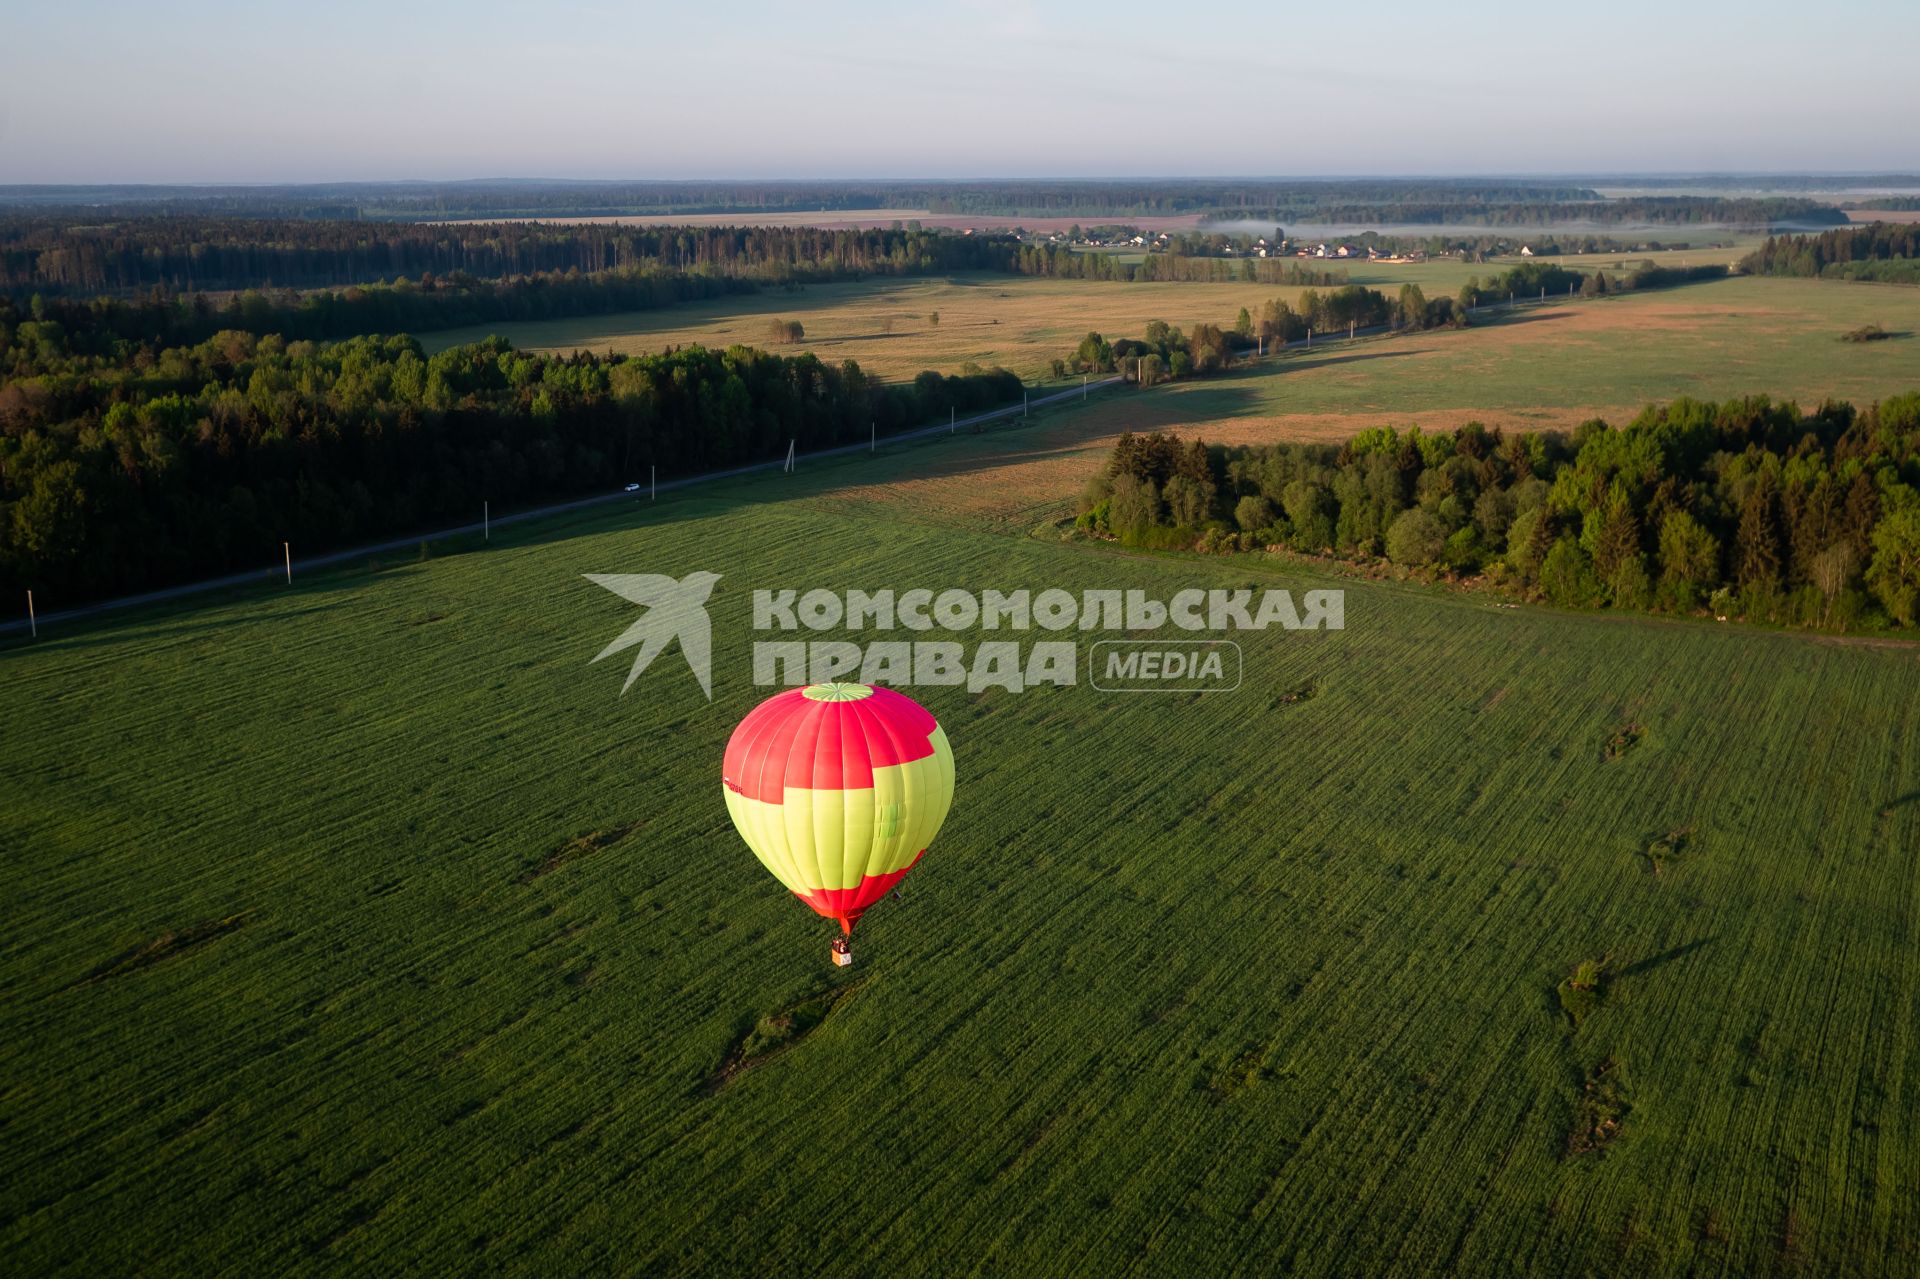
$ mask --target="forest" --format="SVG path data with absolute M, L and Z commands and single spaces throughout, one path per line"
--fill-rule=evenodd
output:
M 1472 424 L 1450 433 L 1375 427 L 1340 445 L 1289 444 L 1227 448 L 1165 434 L 1124 435 L 1082 499 L 1079 529 L 1137 545 L 1219 552 L 1283 548 L 1419 574 L 1482 581 L 1564 607 L 1710 614 L 1833 630 L 1920 625 L 1920 394 L 1907 394 L 1861 409 L 1833 401 L 1810 413 L 1760 397 L 1717 403 L 1684 400 L 1648 408 L 1621 430 L 1593 420 L 1574 434 L 1513 434 Z
M 1875 223 L 1816 234 L 1772 237 L 1742 261 L 1741 268 L 1749 273 L 1778 276 L 1837 278 L 1920 285 L 1920 223 Z
M 775 456 L 793 439 L 806 451 L 1020 398 L 1020 380 L 1003 370 L 921 375 L 910 385 L 879 385 L 850 361 L 835 367 L 810 354 L 787 357 L 741 347 L 720 351 L 691 347 L 643 357 L 533 356 L 495 339 L 426 356 L 411 337 L 361 337 L 329 345 L 225 330 L 192 347 L 121 341 L 107 355 L 75 351 L 55 323 L 21 317 L 0 306 L 0 587 L 34 589 L 46 606 L 261 566 L 284 539 L 306 553 L 474 517 L 486 500 L 497 509 L 613 488 L 657 466 L 662 477 L 680 476 Z
M 75 349 L 103 353 L 121 341 L 158 340 L 168 344 L 194 344 L 226 329 L 312 340 L 380 333 L 408 333 L 474 325 L 650 310 L 727 295 L 758 292 L 760 283 L 739 277 L 646 268 L 591 273 L 553 272 L 495 280 L 476 279 L 465 274 L 304 292 L 245 290 L 216 301 L 203 293 L 177 294 L 158 287 L 126 299 L 99 297 L 88 299 L 33 295 L 26 300 L 26 313 L 36 321 L 59 325 L 64 340 Z
M 179 293 L 267 288 L 327 288 L 428 275 L 503 278 L 540 273 L 654 270 L 697 273 L 767 282 L 828 280 L 861 275 L 1004 269 L 1016 242 L 1009 236 L 960 236 L 913 229 L 850 229 L 515 223 L 451 224 L 150 217 L 82 226 L 54 216 L 0 218 L 0 291 L 82 294 L 143 292 L 157 286 Z

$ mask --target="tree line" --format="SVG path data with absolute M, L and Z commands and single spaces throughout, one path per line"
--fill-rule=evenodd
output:
M 1920 196 L 1907 195 L 1845 200 L 1839 202 L 1839 207 L 1844 209 L 1868 211 L 1920 211 Z
M 947 216 L 1200 216 L 1332 222 L 1492 222 L 1505 225 L 1545 225 L 1588 220 L 1764 225 L 1769 222 L 1832 223 L 1832 207 L 1797 197 L 1726 195 L 1654 196 L 1607 201 L 1585 182 L 1494 179 L 1389 178 L 1255 181 L 1207 179 L 814 182 L 810 181 L 501 182 L 497 181 L 309 184 L 247 187 L 88 186 L 0 186 L 0 205 L 99 220 L 157 214 L 196 214 L 255 219 L 302 219 L 347 222 L 800 213 L 864 209 L 923 210 Z M 1690 178 L 1680 185 L 1713 187 L 1713 179 Z M 1782 189 L 1819 189 L 1776 179 Z M 1912 185 L 1912 178 L 1890 178 L 1884 185 Z
M 82 352 L 103 353 L 116 343 L 190 345 L 227 329 L 294 339 L 321 340 L 368 334 L 425 332 L 431 330 L 657 309 L 695 301 L 760 291 L 761 283 L 739 277 L 654 269 L 545 273 L 502 280 L 483 280 L 464 275 L 303 292 L 246 290 L 217 301 L 204 293 L 174 294 L 160 288 L 126 299 L 97 296 L 90 299 L 32 296 L 25 302 L 26 315 L 43 325 L 43 341 L 59 340 Z
M 1742 269 L 1750 273 L 1777 276 L 1858 279 L 1897 283 L 1920 283 L 1920 223 L 1874 223 L 1811 235 L 1773 236 L 1740 262 Z
M 486 181 L 300 184 L 235 187 L 136 185 L 0 186 L 0 206 L 66 210 L 95 218 L 157 212 L 211 212 L 235 216 L 324 218 L 337 220 L 682 215 L 888 209 L 983 215 L 1163 214 L 1328 201 L 1597 199 L 1591 188 L 1569 184 L 1491 179 L 1409 178 L 1264 182 L 1176 179 L 1120 182 L 1096 180 L 905 181 Z
M 805 451 L 1020 399 L 1022 383 L 1006 370 L 922 374 L 909 385 L 883 385 L 850 362 L 831 366 L 810 354 L 786 357 L 739 346 L 722 351 L 688 347 L 643 357 L 545 356 L 521 352 L 497 338 L 427 356 L 412 337 L 364 337 L 324 344 L 225 330 L 193 346 L 132 345 L 102 355 L 77 352 L 57 332 L 0 304 L 0 590 L 30 588 L 49 606 L 264 565 L 285 539 L 304 554 L 474 517 L 484 499 L 501 509 L 645 480 L 649 466 L 676 477 L 778 456 L 792 439 Z
M 1710 403 L 1687 400 L 1647 408 L 1622 430 L 1594 420 L 1575 433 L 1510 434 L 1473 423 L 1450 433 L 1375 427 L 1340 445 L 1285 444 L 1229 448 L 1158 434 L 1123 436 L 1081 502 L 1080 528 L 1140 545 L 1222 551 L 1277 547 L 1458 579 L 1477 578 L 1566 607 L 1701 613 L 1831 629 L 1920 625 L 1920 393 L 1895 397 L 1862 410 L 1829 401 L 1811 413 L 1761 397 Z
M 1604 270 L 1585 272 L 1549 262 L 1527 261 L 1482 279 L 1472 276 L 1456 295 L 1429 298 L 1417 283 L 1405 283 L 1393 298 L 1376 289 L 1350 284 L 1329 291 L 1307 288 L 1295 300 L 1269 299 L 1256 311 L 1243 307 L 1230 327 L 1201 323 L 1189 334 L 1162 321 L 1151 321 L 1141 339 L 1109 339 L 1091 331 L 1071 355 L 1053 361 L 1053 374 L 1121 371 L 1135 376 L 1143 386 L 1230 369 L 1237 353 L 1299 342 L 1314 334 L 1334 336 L 1382 328 L 1411 331 L 1469 326 L 1473 309 L 1505 302 L 1569 296 L 1595 297 L 1623 290 L 1657 288 L 1727 277 L 1727 267 L 1718 264 L 1696 267 L 1660 267 L 1649 261 L 1611 278 Z
M 1779 225 L 1820 226 L 1846 223 L 1845 213 L 1830 205 L 1798 197 L 1649 196 L 1636 198 L 1497 202 L 1412 200 L 1389 203 L 1331 203 L 1308 207 L 1277 207 L 1247 211 L 1246 216 L 1269 220 L 1335 224 L 1467 224 L 1501 226 L 1541 227 L 1578 223 L 1609 225 L 1632 223 L 1766 227 Z
M 798 227 L 633 226 L 600 224 L 492 223 L 443 224 L 151 217 L 82 226 L 63 219 L 36 216 L 0 219 L 0 291 L 74 295 L 143 292 L 157 286 L 179 294 L 262 288 L 327 288 L 431 275 L 497 279 L 544 273 L 630 271 L 690 272 L 771 282 L 837 279 L 866 274 L 912 274 L 938 271 L 1005 270 L 1017 242 L 1008 236 L 960 236 L 906 228 L 857 230 Z

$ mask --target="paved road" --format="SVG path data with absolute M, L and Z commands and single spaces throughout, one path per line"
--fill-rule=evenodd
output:
M 39 626 L 47 627 L 112 611 L 179 599 L 190 595 L 266 581 L 284 580 L 284 564 L 38 615 Z M 1122 383 L 1126 379 L 1115 375 L 1089 381 L 1084 388 L 1071 388 L 1031 399 L 1027 406 L 1012 406 L 888 436 L 889 444 L 956 432 L 961 428 L 1022 415 L 1028 407 L 1039 407 L 1082 396 Z M 294 560 L 292 566 L 297 574 L 389 551 L 406 549 L 427 541 L 483 532 L 483 522 L 473 522 Z M 634 499 L 639 495 L 618 491 L 517 511 L 491 520 L 502 526 Z M 784 468 L 785 457 L 658 483 L 658 491 L 669 492 L 696 485 Z M 797 455 L 796 464 L 866 451 L 855 443 Z M 0 623 L 0 634 L 29 631 L 29 620 Z
M 111 611 L 173 600 L 195 594 L 283 578 L 285 565 L 276 566 L 105 601 L 40 616 L 39 623 L 49 627 Z M 421 542 L 483 532 L 481 521 L 392 539 L 292 561 L 295 572 L 304 572 L 384 552 L 407 549 Z M 612 492 L 514 512 L 491 521 L 502 526 L 634 499 L 632 493 Z M 1024 407 L 1007 407 L 945 424 L 936 424 L 888 436 L 888 444 L 930 437 L 1024 414 Z M 659 483 L 658 491 L 671 491 L 785 467 L 781 458 Z M 1388 326 L 1355 329 L 1351 334 L 1330 333 L 1275 346 L 1262 356 L 1241 354 L 1241 363 L 1274 357 L 1285 351 L 1309 349 L 1312 344 L 1329 345 L 1390 332 Z M 1039 407 L 1079 397 L 1129 381 L 1126 376 L 1117 374 L 1090 381 L 1082 388 L 1071 388 L 1032 399 L 1027 407 Z M 863 452 L 856 443 L 798 455 L 795 464 Z M 1555 303 L 1566 299 L 1548 297 L 1487 304 L 1473 309 L 1476 313 Z M 27 618 L 0 624 L 0 634 L 29 630 Z

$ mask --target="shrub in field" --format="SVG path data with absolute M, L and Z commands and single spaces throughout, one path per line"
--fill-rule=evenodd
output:
M 1612 761 L 1622 757 L 1640 741 L 1643 731 L 1640 725 L 1631 723 L 1622 726 L 1613 733 L 1603 747 L 1602 758 L 1606 761 Z
M 736 1074 L 796 1045 L 807 1035 L 824 1023 L 840 1003 L 858 988 L 851 984 L 834 988 L 759 1017 L 726 1057 L 720 1068 L 708 1081 L 709 1091 L 716 1091 Z
M 1248 1048 L 1230 1061 L 1213 1067 L 1203 1081 L 1203 1086 L 1217 1102 L 1227 1102 L 1257 1083 L 1266 1073 L 1263 1063 L 1264 1054 L 1259 1048 Z
M 1565 1157 L 1572 1158 L 1601 1151 L 1617 1138 L 1630 1108 L 1623 1067 L 1610 1057 L 1598 1064 L 1587 1076 L 1575 1101 L 1573 1117 L 1564 1151 Z
M 1652 837 L 1646 843 L 1642 852 L 1651 874 L 1658 877 L 1666 865 L 1683 853 L 1691 839 L 1692 826 L 1681 826 Z
M 1586 959 L 1555 987 L 1559 1005 L 1573 1027 L 1577 1028 L 1582 1021 L 1596 1011 L 1605 999 L 1608 976 L 1604 960 Z

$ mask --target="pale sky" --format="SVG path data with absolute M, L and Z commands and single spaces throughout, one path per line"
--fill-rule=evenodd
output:
M 1912 0 L 1832 0 L 1820 5 L 1628 1 L 1575 7 L 1506 0 L 1345 5 L 1039 4 L 1013 0 L 665 4 L 403 0 L 277 5 L 270 0 L 9 0 L 0 41 L 0 183 L 277 182 L 495 177 L 678 178 L 1278 175 L 1920 170 L 1920 4 Z

